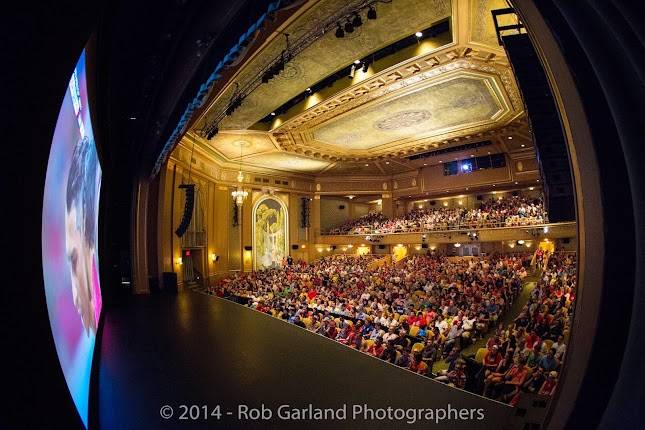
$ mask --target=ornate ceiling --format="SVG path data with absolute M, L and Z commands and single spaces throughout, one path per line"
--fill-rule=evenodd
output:
M 210 140 L 200 137 L 199 131 L 208 119 L 225 110 L 235 86 L 254 78 L 284 47 L 284 39 L 278 34 L 242 65 L 230 84 L 223 89 L 186 137 L 212 154 L 221 165 L 240 163 L 240 147 L 244 167 L 319 175 L 393 174 L 421 167 L 420 162 L 412 162 L 406 157 L 420 152 L 492 138 L 500 149 L 506 152 L 520 151 L 524 154 L 532 146 L 519 92 L 503 50 L 498 46 L 490 10 L 507 6 L 505 0 L 397 0 L 390 3 L 377 3 L 378 20 L 363 19 L 363 25 L 343 39 L 336 38 L 332 32 L 323 35 L 287 64 L 281 75 L 251 92 L 235 112 L 220 122 L 220 133 Z M 451 19 L 452 41 L 410 57 L 386 68 L 354 78 L 350 85 L 331 94 L 318 94 L 275 120 L 268 131 L 250 130 L 253 125 L 281 105 L 325 77 L 379 49 L 447 17 Z M 350 3 L 340 0 L 308 1 L 282 30 L 294 38 L 309 31 L 326 16 Z M 504 140 L 510 131 L 517 136 L 515 147 Z

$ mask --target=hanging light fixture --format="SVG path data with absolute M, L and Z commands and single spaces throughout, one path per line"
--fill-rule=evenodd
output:
M 239 142 L 240 150 L 240 162 L 239 171 L 237 177 L 238 185 L 235 191 L 231 193 L 233 199 L 235 203 L 238 207 L 241 207 L 248 196 L 248 192 L 244 190 L 242 186 L 244 179 L 244 175 L 242 171 L 242 151 L 243 143 Z

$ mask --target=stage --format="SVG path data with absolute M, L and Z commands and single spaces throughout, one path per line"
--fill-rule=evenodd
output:
M 452 388 L 376 359 L 298 327 L 226 300 L 193 292 L 176 294 L 135 296 L 106 312 L 101 340 L 98 378 L 98 420 L 101 429 L 266 428 L 305 427 L 312 428 L 428 428 L 499 428 L 513 412 L 508 406 Z M 437 425 L 435 420 L 443 413 L 436 409 L 447 409 L 447 416 Z M 402 407 L 407 415 L 403 419 L 397 409 Z

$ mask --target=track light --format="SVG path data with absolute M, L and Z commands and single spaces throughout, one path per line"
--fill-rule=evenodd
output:
M 335 34 L 336 37 L 339 38 L 343 38 L 345 34 L 343 28 L 342 28 L 340 23 L 338 21 L 337 26 L 337 28 Z
M 375 8 L 374 8 L 371 6 L 370 6 L 367 13 L 367 18 L 370 20 L 374 20 L 377 18 L 377 14 Z
M 362 25 L 362 21 L 361 16 L 357 13 L 359 12 L 355 12 L 354 15 L 352 22 L 353 27 L 357 28 L 361 26 Z
M 345 24 L 344 29 L 346 33 L 353 33 L 354 29 L 354 28 L 351 22 L 348 20 Z
M 217 135 L 219 131 L 218 127 L 214 127 L 210 130 L 209 130 L 206 136 L 206 137 L 209 141 L 211 139 L 216 135 Z

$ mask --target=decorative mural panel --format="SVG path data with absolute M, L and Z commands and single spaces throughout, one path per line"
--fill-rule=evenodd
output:
M 282 201 L 277 198 L 269 196 L 264 196 L 259 199 L 254 206 L 253 211 L 253 252 L 254 270 L 261 270 L 267 268 L 280 266 L 283 260 L 288 254 L 288 211 L 286 206 Z

